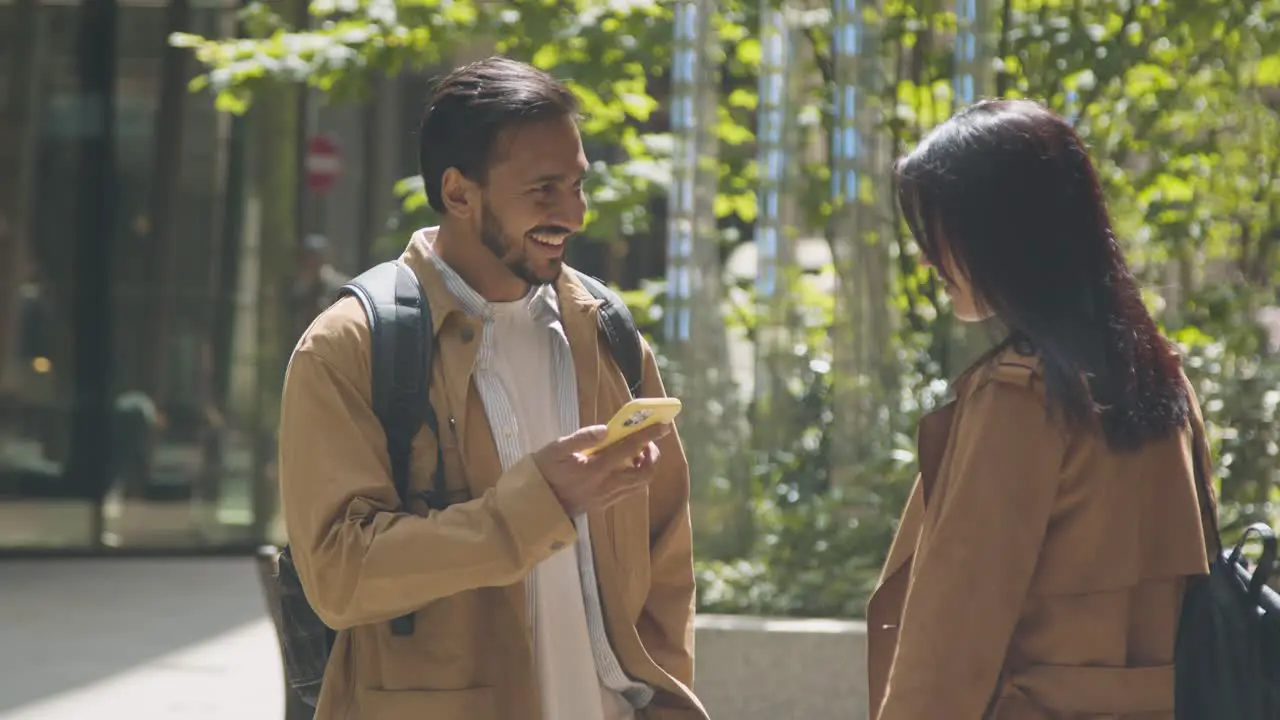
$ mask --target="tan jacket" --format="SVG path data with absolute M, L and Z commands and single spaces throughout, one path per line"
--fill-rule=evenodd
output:
M 421 279 L 431 306 L 437 343 L 430 398 L 440 420 L 446 475 L 455 504 L 443 511 L 430 511 L 418 500 L 403 508 L 391 480 L 384 435 L 371 407 L 369 331 L 360 306 L 350 297 L 335 304 L 310 327 L 293 354 L 285 384 L 280 431 L 279 468 L 287 533 L 307 596 L 324 622 L 340 631 L 329 663 L 316 716 L 318 720 L 541 720 L 524 581 L 533 566 L 575 541 L 575 527 L 530 457 L 503 473 L 486 414 L 472 378 L 481 333 L 480 321 L 465 314 L 430 261 L 426 243 L 415 238 L 402 257 Z M 654 720 L 706 718 L 692 692 L 694 591 L 687 464 L 674 432 L 660 443 L 661 461 L 649 490 L 590 516 L 591 537 L 608 634 L 624 671 L 659 690 L 653 704 L 642 716 Z M 557 285 L 563 324 L 576 366 L 582 423 L 605 423 L 631 395 L 596 327 L 599 302 L 567 271 Z M 430 490 L 437 438 L 424 428 L 414 441 L 411 491 Z M 646 347 L 642 395 L 664 395 L 652 352 Z M 391 636 L 386 620 L 416 611 L 416 633 L 406 637 Z
M 1009 349 L 958 383 L 956 401 L 922 419 L 918 436 L 920 472 L 868 610 L 870 696 L 873 720 L 1043 720 L 1070 718 L 1167 720 L 1173 717 L 1173 649 L 1185 578 L 1208 572 L 1188 436 L 1181 433 L 1126 455 L 1109 451 L 1099 431 L 1067 433 L 1047 418 L 1039 362 Z

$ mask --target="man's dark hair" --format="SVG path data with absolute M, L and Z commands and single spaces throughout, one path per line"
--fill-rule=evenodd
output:
M 446 211 L 441 195 L 442 176 L 449 167 L 456 168 L 469 179 L 482 183 L 495 156 L 495 143 L 502 132 L 510 127 L 565 116 L 577 117 L 579 107 L 577 99 L 567 87 L 548 74 L 527 64 L 499 56 L 495 56 L 463 66 L 451 72 L 440 81 L 424 113 L 420 126 L 419 159 L 425 190 L 430 206 L 440 214 Z

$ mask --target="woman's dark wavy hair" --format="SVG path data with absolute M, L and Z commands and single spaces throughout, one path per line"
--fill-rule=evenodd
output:
M 1011 330 L 1010 339 L 1029 341 L 1044 361 L 1046 393 L 1050 411 L 1075 428 L 1092 423 L 1098 415 L 1107 444 L 1115 450 L 1131 450 L 1186 425 L 1189 400 L 1176 350 L 1161 334 L 1142 301 L 1139 289 L 1113 233 L 1099 180 L 1082 141 L 1065 121 L 1037 103 L 1020 100 L 990 100 L 975 104 L 938 126 L 896 166 L 898 200 L 922 252 L 947 280 L 943 256 L 950 254 L 956 271 L 967 277 L 978 299 Z

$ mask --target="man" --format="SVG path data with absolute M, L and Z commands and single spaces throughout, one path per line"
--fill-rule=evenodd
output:
M 691 690 L 694 592 L 686 460 L 670 426 L 652 427 L 588 459 L 581 453 L 603 438 L 603 425 L 629 398 L 626 382 L 596 328 L 598 304 L 562 260 L 566 242 L 584 223 L 583 179 L 588 167 L 575 122 L 578 106 L 570 91 L 539 70 L 507 59 L 493 58 L 457 69 L 440 83 L 420 127 L 420 161 L 428 202 L 442 217 L 441 226 L 416 232 L 401 259 L 419 276 L 430 304 L 436 336 L 430 398 L 440 420 L 440 438 L 425 430 L 414 441 L 411 491 L 429 490 L 439 441 L 453 505 L 436 512 L 413 500 L 404 508 L 391 481 L 384 434 L 370 406 L 370 330 L 356 300 L 342 299 L 318 318 L 294 351 L 283 396 L 279 467 L 291 550 L 309 600 L 325 623 L 339 630 L 316 711 L 320 720 L 633 720 L 697 719 L 707 717 Z M 664 395 L 652 352 L 645 346 L 642 395 Z M 415 612 L 414 634 L 392 635 L 388 620 Z

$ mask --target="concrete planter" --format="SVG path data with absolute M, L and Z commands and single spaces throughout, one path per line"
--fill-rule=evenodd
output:
M 715 615 L 698 615 L 696 625 L 695 689 L 713 718 L 740 720 L 866 720 L 868 713 L 866 678 L 866 627 L 863 621 L 786 619 Z

